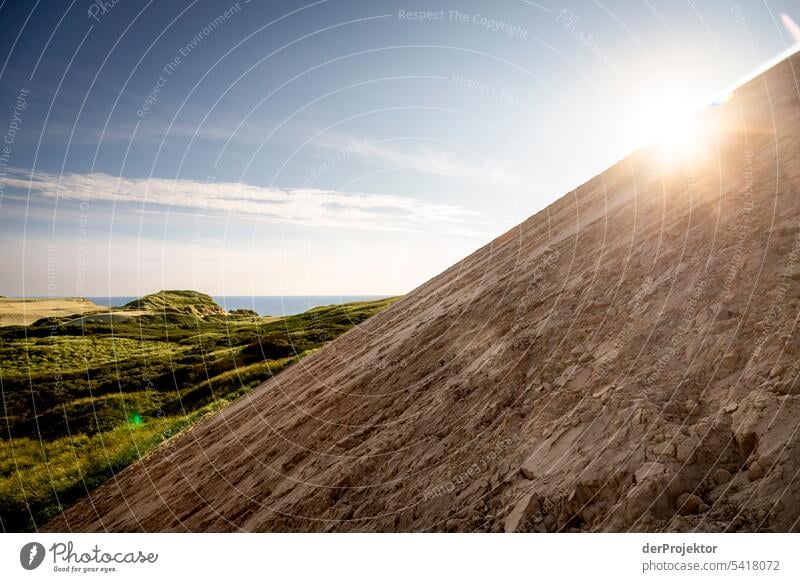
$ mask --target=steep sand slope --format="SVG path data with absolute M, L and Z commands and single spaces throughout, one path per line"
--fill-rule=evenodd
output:
M 713 142 L 689 162 L 660 163 L 653 149 L 632 155 L 411 293 L 407 297 L 111 481 L 49 523 L 48 530 L 249 531 L 362 531 L 798 530 L 800 451 L 798 447 L 800 336 L 795 324 L 800 313 L 800 105 L 794 70 L 800 72 L 800 58 L 792 58 L 741 88 L 733 100 L 708 112 L 705 119 L 719 128 Z

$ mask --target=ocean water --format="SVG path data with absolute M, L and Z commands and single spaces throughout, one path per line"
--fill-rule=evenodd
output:
M 387 297 L 387 295 L 328 295 L 324 296 L 213 296 L 214 300 L 225 309 L 229 311 L 235 309 L 253 309 L 261 316 L 268 315 L 275 316 L 292 315 L 305 312 L 314 307 L 380 299 Z M 115 296 L 111 297 L 85 297 L 98 305 L 119 307 L 138 298 L 134 296 Z

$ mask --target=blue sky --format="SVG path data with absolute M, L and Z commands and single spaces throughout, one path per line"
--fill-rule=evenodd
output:
M 661 107 L 704 103 L 794 42 L 783 15 L 800 22 L 798 2 L 663 1 L 413 2 L 327 0 L 316 2 L 104 2 L 40 2 L 0 3 L 0 155 L 1 191 L 0 208 L 0 295 L 137 295 L 163 288 L 193 288 L 215 294 L 391 294 L 407 292 L 629 153 L 658 127 Z M 665 106 L 661 95 L 679 95 Z

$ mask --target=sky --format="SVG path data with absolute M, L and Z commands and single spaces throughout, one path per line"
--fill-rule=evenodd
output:
M 131 0 L 0 1 L 0 294 L 12 296 L 136 296 L 162 289 L 195 289 L 216 295 L 388 295 L 408 292 L 630 153 L 680 108 L 708 103 L 755 68 L 794 44 L 792 21 L 800 21 L 800 5 L 795 1 L 583 1 L 384 1 L 380 0 L 135 2 Z

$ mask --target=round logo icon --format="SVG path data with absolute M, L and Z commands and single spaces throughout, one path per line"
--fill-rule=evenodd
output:
M 40 566 L 45 557 L 45 549 L 43 545 L 37 542 L 29 542 L 23 546 L 20 552 L 20 562 L 23 568 L 27 570 L 33 570 Z

